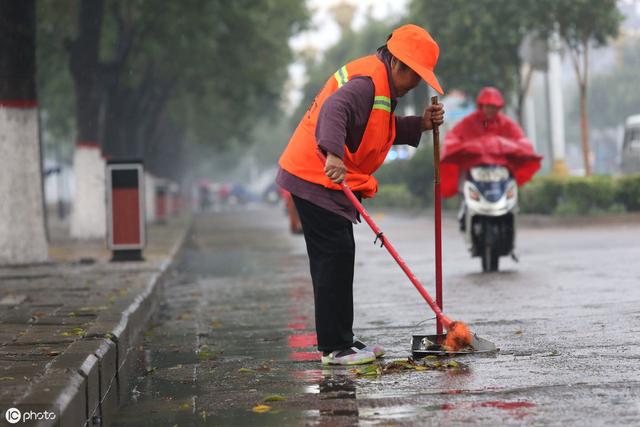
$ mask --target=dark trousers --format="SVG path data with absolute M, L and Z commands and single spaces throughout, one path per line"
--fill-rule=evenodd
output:
M 314 292 L 316 331 L 319 351 L 331 351 L 349 348 L 353 342 L 353 285 L 355 254 L 355 245 L 352 222 L 341 216 L 293 195 L 293 199 L 300 218 L 306 243 Z

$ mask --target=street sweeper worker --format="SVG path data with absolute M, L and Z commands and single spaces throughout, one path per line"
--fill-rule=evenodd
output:
M 304 115 L 280 158 L 276 183 L 291 193 L 301 221 L 310 263 L 310 270 L 314 292 L 315 316 L 318 350 L 322 352 L 322 364 L 368 364 L 384 354 L 382 347 L 364 344 L 353 334 L 353 286 L 355 247 L 352 224 L 358 221 L 357 211 L 338 186 L 344 179 L 359 198 L 372 198 L 377 190 L 377 181 L 372 175 L 383 163 L 392 145 L 405 144 L 417 147 L 422 133 L 443 122 L 444 112 L 441 104 L 428 106 L 421 116 L 394 116 L 397 100 L 414 88 L 423 80 L 442 95 L 442 91 L 434 72 L 440 48 L 426 30 L 415 25 L 405 25 L 396 29 L 374 55 L 366 56 L 347 63 L 330 76 Z M 318 148 L 327 156 L 324 164 L 316 154 Z

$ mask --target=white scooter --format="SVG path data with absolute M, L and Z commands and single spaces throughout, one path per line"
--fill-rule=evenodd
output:
M 518 259 L 514 253 L 515 231 L 515 216 L 517 212 L 518 191 L 516 182 L 506 167 L 497 165 L 483 165 L 473 167 L 465 173 L 462 189 L 463 193 L 463 202 L 458 216 L 460 227 L 472 256 L 481 258 L 483 272 L 497 271 L 500 257 L 510 255 L 517 263 Z

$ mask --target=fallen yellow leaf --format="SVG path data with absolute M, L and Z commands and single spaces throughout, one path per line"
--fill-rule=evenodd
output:
M 261 404 L 253 407 L 252 411 L 256 413 L 263 413 L 267 412 L 271 410 L 271 407 L 268 405 Z

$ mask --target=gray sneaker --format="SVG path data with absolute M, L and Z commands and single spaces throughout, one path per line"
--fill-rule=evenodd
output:
M 355 346 L 347 349 L 333 351 L 327 355 L 323 355 L 321 359 L 323 365 L 357 365 L 371 363 L 375 361 L 376 357 L 372 351 L 358 349 Z
M 361 350 L 372 352 L 375 356 L 377 358 L 381 357 L 385 354 L 385 350 L 380 346 L 376 345 L 370 346 L 366 344 L 362 341 L 356 337 L 354 336 L 353 340 L 354 340 L 353 346 L 358 349 Z

